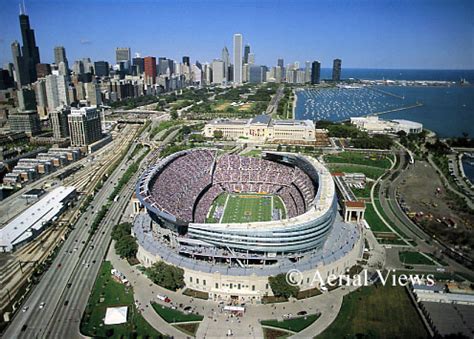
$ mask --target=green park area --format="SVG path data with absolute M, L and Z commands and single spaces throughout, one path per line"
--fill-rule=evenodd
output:
M 325 161 L 329 163 L 343 163 L 355 165 L 362 165 L 366 166 L 377 167 L 386 169 L 390 168 L 391 164 L 390 160 L 386 156 L 382 154 L 374 153 L 366 152 L 368 153 L 350 152 L 343 152 L 333 155 L 329 155 L 325 156 Z
M 111 274 L 112 266 L 110 262 L 107 261 L 102 263 L 100 270 L 95 282 L 82 319 L 80 328 L 82 334 L 91 337 L 104 337 L 127 338 L 136 337 L 161 338 L 163 336 L 145 321 L 138 310 L 135 306 L 132 288 L 128 287 L 121 283 L 114 280 Z M 105 325 L 104 320 L 107 307 L 122 307 L 127 305 L 128 309 L 127 323 L 116 325 Z
M 404 287 L 388 285 L 386 286 L 375 286 L 363 287 L 345 296 L 344 297 L 342 306 L 336 319 L 317 339 L 350 338 L 428 338 L 428 334 L 421 320 Z
M 228 199 L 224 212 L 222 223 L 234 223 L 249 222 L 270 221 L 272 218 L 272 196 L 252 194 L 231 194 Z
M 400 252 L 399 253 L 399 259 L 403 264 L 410 265 L 435 265 L 435 264 L 432 260 L 421 253 L 420 252 L 402 251 Z
M 299 332 L 303 330 L 309 326 L 317 320 L 320 314 L 310 314 L 312 315 L 307 315 L 295 317 L 290 319 L 286 319 L 281 321 L 276 319 L 270 320 L 262 320 L 261 323 L 262 326 L 266 326 L 274 328 L 278 328 L 283 330 L 287 330 L 293 332 Z M 288 332 L 285 333 L 289 334 Z
M 188 335 L 194 336 L 198 329 L 200 323 L 204 317 L 200 315 L 191 313 L 185 313 L 178 310 L 163 306 L 153 302 L 151 304 L 153 308 L 158 314 L 162 318 L 167 322 L 173 324 L 173 326 Z
M 334 163 L 328 163 L 329 170 L 332 172 L 355 173 L 361 173 L 365 174 L 369 178 L 375 180 L 379 177 L 384 174 L 385 170 L 381 168 L 363 165 L 344 164 Z

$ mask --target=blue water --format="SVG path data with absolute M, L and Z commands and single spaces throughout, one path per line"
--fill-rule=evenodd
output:
M 474 70 L 421 70 L 399 69 L 364 69 L 346 68 L 342 67 L 341 76 L 344 79 L 352 78 L 368 80 L 379 80 L 383 79 L 396 80 L 408 80 L 449 81 L 459 81 L 463 78 L 472 83 L 474 83 Z M 321 68 L 321 79 L 330 79 L 332 76 L 332 69 L 328 68 Z
M 373 88 L 395 94 L 396 96 L 378 93 L 372 89 L 333 89 L 309 90 L 298 92 L 298 98 L 295 113 L 297 119 L 326 120 L 337 121 L 346 120 L 350 117 L 366 115 L 372 113 L 387 111 L 393 109 L 410 106 L 416 103 L 422 103 L 423 106 L 381 115 L 383 119 L 407 119 L 422 123 L 424 127 L 435 132 L 441 137 L 454 137 L 461 136 L 464 131 L 474 138 L 474 85 L 469 86 L 432 87 L 390 86 L 378 86 Z M 365 79 L 382 79 L 429 80 L 458 81 L 461 77 L 474 84 L 474 71 L 440 71 L 418 70 L 376 70 L 348 69 L 343 76 Z

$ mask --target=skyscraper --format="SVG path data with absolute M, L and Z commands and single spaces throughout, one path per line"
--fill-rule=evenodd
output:
M 65 138 L 69 136 L 68 120 L 68 116 L 71 112 L 70 108 L 66 107 L 59 108 L 50 113 L 50 117 L 53 134 L 54 139 L 58 139 Z
M 144 59 L 140 57 L 136 57 L 134 58 L 133 59 L 133 66 L 136 66 L 137 68 L 137 72 L 138 74 L 142 74 L 144 71 Z
M 67 63 L 66 52 L 64 47 L 62 46 L 58 46 L 54 47 L 54 57 L 55 63 L 57 66 L 61 62 Z
M 183 56 L 182 61 L 183 64 L 189 67 L 190 65 L 190 57 L 188 56 Z
M 250 65 L 253 64 L 255 64 L 255 54 L 253 53 L 249 53 L 247 56 L 247 61 L 246 63 Z
M 311 81 L 311 62 L 307 61 L 305 63 L 305 83 L 310 83 Z
M 340 81 L 341 77 L 341 63 L 342 63 L 341 59 L 334 59 L 333 63 L 332 78 L 333 81 Z
M 29 84 L 37 80 L 36 69 L 36 64 L 40 63 L 40 59 L 39 50 L 36 44 L 34 30 L 30 28 L 29 17 L 25 13 L 24 8 L 20 5 L 21 9 L 19 18 L 23 44 L 22 49 L 22 55 L 24 59 L 24 63 L 27 69 L 29 77 Z
M 89 145 L 102 138 L 101 122 L 100 115 L 96 108 L 88 107 L 83 107 L 79 109 L 72 109 L 70 114 L 68 116 L 69 131 L 71 139 L 71 146 L 84 146 Z
M 109 76 L 109 65 L 107 61 L 95 61 L 94 64 L 95 75 L 98 76 Z
M 234 73 L 233 80 L 236 85 L 242 84 L 242 50 L 243 38 L 241 34 L 234 34 L 233 39 L 233 53 Z
M 21 53 L 20 45 L 18 41 L 15 41 L 11 44 L 12 56 L 15 70 L 14 77 L 18 88 L 29 83 L 29 76 L 25 62 L 25 61 Z
M 119 62 L 125 62 L 129 64 L 127 65 L 130 65 L 131 59 L 131 49 L 129 48 L 125 48 L 120 47 L 116 48 L 116 63 L 119 64 L 121 63 Z
M 321 65 L 319 61 L 314 61 L 312 62 L 311 79 L 311 84 L 319 84 L 320 82 L 320 69 Z
M 144 63 L 145 83 L 148 84 L 155 84 L 156 82 L 157 71 L 156 62 L 156 58 L 154 57 L 149 56 L 144 58 Z
M 230 56 L 227 47 L 225 46 L 222 50 L 222 60 L 224 63 L 224 77 L 225 81 L 229 81 L 229 74 L 230 60 Z
M 263 72 L 264 70 L 262 66 L 256 65 L 249 65 L 249 82 L 252 83 L 261 83 L 263 80 Z
M 225 82 L 224 73 L 224 62 L 221 60 L 215 59 L 212 63 L 212 83 L 220 85 L 224 82 Z
M 249 63 L 250 46 L 251 45 L 246 44 L 244 48 L 244 58 L 243 62 L 245 63 Z

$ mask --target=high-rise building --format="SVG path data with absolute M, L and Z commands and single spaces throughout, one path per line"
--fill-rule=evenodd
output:
M 212 63 L 212 83 L 220 85 L 225 82 L 224 71 L 224 62 L 221 60 L 215 59 Z
M 284 59 L 281 58 L 277 60 L 277 66 L 279 66 L 282 70 L 284 67 Z
M 105 76 L 109 76 L 109 65 L 107 61 L 95 61 L 94 64 L 95 75 L 98 76 L 102 77 Z
M 38 113 L 34 110 L 28 110 L 30 111 L 25 111 L 9 114 L 8 119 L 10 126 L 10 130 L 13 132 L 24 132 L 29 135 L 35 135 L 41 133 L 41 128 L 40 121 Z
M 149 56 L 144 58 L 144 63 L 145 83 L 148 84 L 154 84 L 156 83 L 157 69 L 156 62 L 156 58 L 154 57 Z
M 100 86 L 93 82 L 89 82 L 84 84 L 85 88 L 87 103 L 88 101 L 89 106 L 93 106 L 96 107 L 102 104 L 102 99 L 100 90 Z
M 182 63 L 187 66 L 190 67 L 190 57 L 188 56 L 183 56 L 182 59 Z
M 128 67 L 130 65 L 131 59 L 131 49 L 129 48 L 123 48 L 120 47 L 116 48 L 116 63 L 119 64 L 122 62 L 127 63 Z
M 342 63 L 341 59 L 334 59 L 333 63 L 332 78 L 333 81 L 340 81 L 341 77 L 341 63 Z
M 54 139 L 60 139 L 69 137 L 68 116 L 71 112 L 71 108 L 66 106 L 57 109 L 50 113 L 50 118 L 53 134 Z
M 11 76 L 9 71 L 5 69 L 0 69 L 0 90 L 2 90 L 15 87 L 14 86 L 14 81 L 12 77 Z
M 133 58 L 133 66 L 136 66 L 137 68 L 137 74 L 142 74 L 144 71 L 144 58 L 140 57 L 137 57 Z
M 36 68 L 37 78 L 43 78 L 48 75 L 51 74 L 51 68 L 50 64 L 41 63 L 37 63 L 39 64 L 36 64 Z
M 305 64 L 305 83 L 310 83 L 311 81 L 311 63 L 310 61 L 306 61 Z
M 48 106 L 46 90 L 46 80 L 44 79 L 39 79 L 33 85 L 35 90 L 36 100 L 37 106 L 36 107 L 37 111 L 40 116 L 40 118 L 46 118 L 48 115 Z
M 36 110 L 36 97 L 35 93 L 33 89 L 27 88 L 26 87 L 21 89 L 17 92 L 19 107 L 20 111 L 32 111 Z
M 20 87 L 29 83 L 30 83 L 29 78 L 28 70 L 23 57 L 21 53 L 20 45 L 18 41 L 15 41 L 11 44 L 12 56 L 15 70 L 14 75 L 14 79 L 17 85 L 17 88 L 22 88 Z
M 50 75 L 46 76 L 46 92 L 48 111 L 51 112 L 55 110 L 60 104 L 58 90 L 58 83 L 57 78 L 59 78 L 55 75 Z
M 102 138 L 101 121 L 100 114 L 95 107 L 82 107 L 79 109 L 71 109 L 71 112 L 68 116 L 68 123 L 71 142 L 71 146 L 87 146 L 101 139 Z
M 248 63 L 250 65 L 255 64 L 255 54 L 253 53 L 249 53 L 247 56 L 247 62 L 245 63 Z
M 286 78 L 286 70 L 284 64 L 284 60 L 285 59 L 281 58 L 277 60 L 277 66 L 281 68 L 280 69 L 281 81 L 284 81 Z
M 36 44 L 34 30 L 30 28 L 29 17 L 25 14 L 25 10 L 20 5 L 21 9 L 19 19 L 22 38 L 23 43 L 22 50 L 22 55 L 24 59 L 24 63 L 27 69 L 29 77 L 29 83 L 35 82 L 37 78 L 36 69 L 36 64 L 40 63 L 40 59 L 39 50 Z
M 57 82 L 58 90 L 57 88 L 59 102 L 59 106 L 68 105 L 70 105 L 69 92 L 68 83 L 67 79 L 65 75 L 60 75 L 58 76 L 57 77 Z
M 243 83 L 242 82 L 242 49 L 243 39 L 242 34 L 234 34 L 233 39 L 233 61 L 234 65 L 233 80 L 234 84 L 238 85 Z
M 251 63 L 249 61 L 250 48 L 250 45 L 246 44 L 244 48 L 244 56 L 243 63 L 247 63 L 247 64 Z
M 251 83 L 261 83 L 263 80 L 263 67 L 258 65 L 249 65 L 249 77 L 248 81 Z
M 320 71 L 321 65 L 319 61 L 314 61 L 312 62 L 311 79 L 311 84 L 319 84 L 320 82 Z
M 65 48 L 62 46 L 57 46 L 55 47 L 54 48 L 54 56 L 55 64 L 58 65 L 59 65 L 60 62 L 64 62 L 66 65 L 68 61 L 67 61 Z
M 229 74 L 230 60 L 230 56 L 227 47 L 225 46 L 222 50 L 222 60 L 224 63 L 224 77 L 225 81 L 229 81 Z

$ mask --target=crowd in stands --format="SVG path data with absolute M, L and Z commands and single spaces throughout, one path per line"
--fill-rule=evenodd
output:
M 191 222 L 204 223 L 208 212 L 214 200 L 223 192 L 239 192 L 277 194 L 281 197 L 287 208 L 287 218 L 292 218 L 305 212 L 315 196 L 315 187 L 309 176 L 299 168 L 286 165 L 263 159 L 224 154 L 216 161 L 216 151 L 206 150 L 192 150 L 170 162 L 158 175 L 151 188 L 152 197 L 157 207 L 171 214 L 184 221 Z

